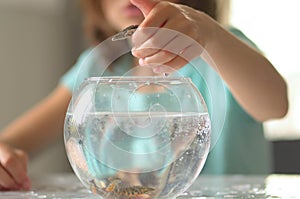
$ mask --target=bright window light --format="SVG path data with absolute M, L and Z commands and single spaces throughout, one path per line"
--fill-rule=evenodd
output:
M 282 74 L 286 75 L 290 73 L 294 73 L 295 71 L 300 72 L 300 61 L 299 57 L 300 37 L 300 28 L 299 24 L 300 14 L 299 10 L 300 8 L 300 0 L 287 0 L 283 1 L 277 0 L 232 0 L 232 6 L 231 23 L 242 30 L 248 37 L 253 40 Z

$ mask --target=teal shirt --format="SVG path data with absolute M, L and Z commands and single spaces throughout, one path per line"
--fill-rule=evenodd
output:
M 262 123 L 256 121 L 243 109 L 233 96 L 227 86 L 216 72 L 202 60 L 199 58 L 186 65 L 177 72 L 184 77 L 190 77 L 201 93 L 207 105 L 212 122 L 213 133 L 212 140 L 212 146 L 208 158 L 202 171 L 203 174 L 230 174 L 234 173 L 243 174 L 266 174 L 271 172 L 271 155 L 270 146 L 264 136 Z M 92 67 L 96 59 L 91 58 L 93 55 L 90 49 L 82 53 L 77 62 L 61 79 L 60 83 L 68 88 L 73 92 L 82 82 L 86 77 L 93 76 L 98 76 L 102 73 L 102 69 Z M 103 75 L 108 75 L 121 76 L 130 69 L 128 57 L 124 56 L 116 66 L 113 71 L 105 71 Z M 240 31 L 231 27 L 230 31 L 239 38 L 251 45 L 256 46 Z

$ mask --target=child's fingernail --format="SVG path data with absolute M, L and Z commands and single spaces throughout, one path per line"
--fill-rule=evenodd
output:
M 146 65 L 145 60 L 142 58 L 140 58 L 139 61 L 139 65 L 143 66 Z

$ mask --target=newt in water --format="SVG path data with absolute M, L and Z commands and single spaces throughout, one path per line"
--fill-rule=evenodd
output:
M 118 178 L 112 178 L 114 179 L 110 179 L 110 181 L 106 188 L 105 189 L 106 192 L 110 193 L 114 196 L 121 199 L 121 198 L 128 199 L 143 199 L 150 198 L 150 194 L 156 189 L 152 188 L 143 186 L 127 186 Z M 90 183 L 91 183 L 90 188 L 92 192 L 97 194 L 101 188 L 96 184 L 94 180 L 91 180 Z

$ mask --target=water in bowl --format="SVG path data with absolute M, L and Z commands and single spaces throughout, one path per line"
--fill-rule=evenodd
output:
M 82 113 L 79 118 L 75 114 L 67 113 L 65 121 L 65 140 L 67 153 L 73 169 L 84 185 L 90 189 L 95 193 L 105 198 L 133 199 L 136 198 L 157 198 L 161 199 L 174 198 L 188 188 L 199 174 L 205 162 L 209 150 L 210 138 L 210 122 L 208 113 L 188 113 L 166 112 L 130 112 L 126 113 L 106 112 Z

